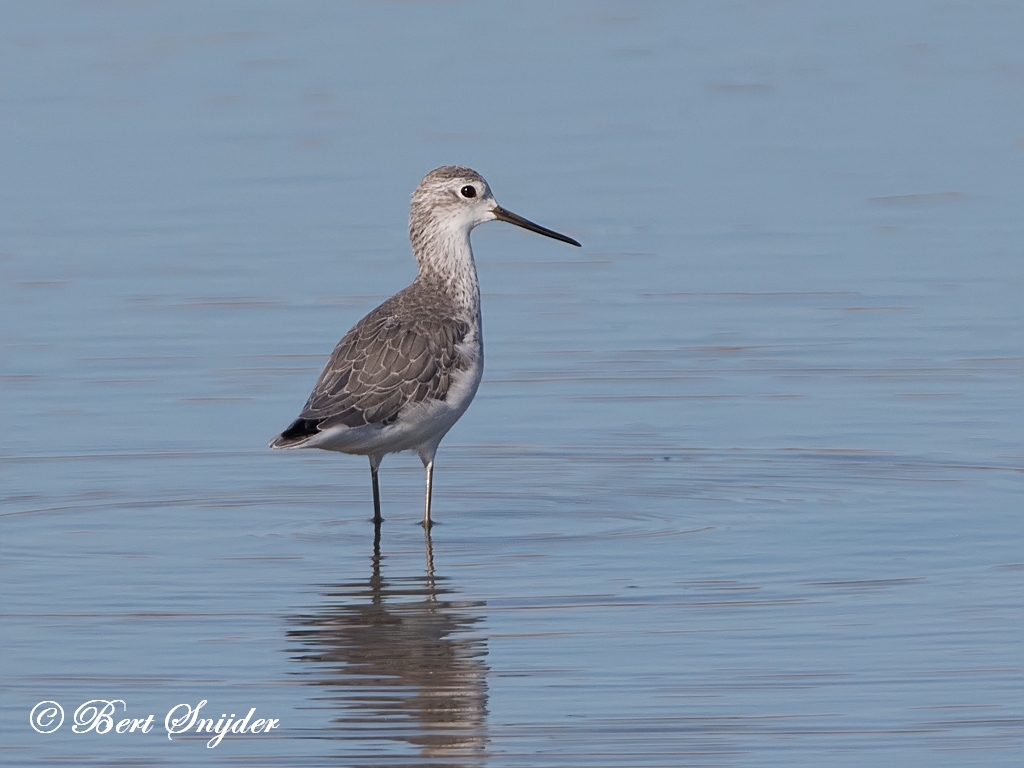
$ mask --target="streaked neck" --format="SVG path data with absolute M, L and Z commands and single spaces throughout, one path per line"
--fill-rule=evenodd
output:
M 419 266 L 418 280 L 436 285 L 448 292 L 457 305 L 477 316 L 480 312 L 479 283 L 468 230 L 463 228 L 449 230 L 439 229 L 422 230 L 411 234 L 412 247 Z

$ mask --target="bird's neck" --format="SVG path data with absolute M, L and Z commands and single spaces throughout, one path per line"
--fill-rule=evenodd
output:
M 468 231 L 461 229 L 452 231 L 433 231 L 430 236 L 412 237 L 413 251 L 419 265 L 418 281 L 430 283 L 448 294 L 456 306 L 473 316 L 478 316 L 480 311 L 480 300 L 479 283 Z

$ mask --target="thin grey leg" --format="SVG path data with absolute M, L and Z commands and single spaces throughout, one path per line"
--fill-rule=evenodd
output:
M 372 482 L 373 493 L 374 513 L 373 523 L 378 526 L 382 521 L 379 489 L 378 476 L 378 472 L 379 462 L 375 462 L 373 457 L 370 457 L 370 463 Z
M 436 589 L 433 558 L 432 545 L 429 527 L 424 526 L 425 539 L 426 571 L 428 595 L 428 599 L 432 602 L 436 601 Z
M 424 516 L 423 525 L 428 532 L 432 524 L 430 517 L 431 508 L 432 486 L 433 460 L 431 460 L 425 465 L 426 477 L 425 512 Z

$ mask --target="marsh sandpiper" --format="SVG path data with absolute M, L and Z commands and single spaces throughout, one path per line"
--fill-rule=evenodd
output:
M 577 246 L 581 243 L 525 219 L 498 206 L 487 183 L 478 173 L 466 167 L 444 166 L 427 173 L 413 194 L 409 222 L 409 236 L 419 272 L 414 282 L 366 315 L 338 343 L 298 418 L 269 443 L 273 449 L 314 448 L 368 456 L 372 481 L 375 524 L 382 522 L 377 471 L 385 454 L 411 450 L 419 454 L 426 473 L 424 528 L 430 528 L 433 463 L 440 441 L 467 409 L 481 382 L 483 359 L 479 284 L 469 235 L 477 225 L 495 219 Z

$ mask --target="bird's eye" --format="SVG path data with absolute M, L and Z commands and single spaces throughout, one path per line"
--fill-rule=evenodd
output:
M 471 185 L 464 185 L 460 191 L 462 196 L 466 198 L 473 198 L 476 196 L 477 192 L 476 188 Z

